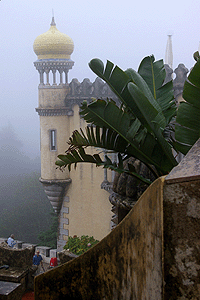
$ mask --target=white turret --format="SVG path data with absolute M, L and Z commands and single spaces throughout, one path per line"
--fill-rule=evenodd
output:
M 169 67 L 173 69 L 173 59 L 172 44 L 172 37 L 171 39 L 172 35 L 170 34 L 169 33 L 168 37 L 166 49 L 165 58 L 165 64 L 169 64 L 167 65 L 171 66 Z

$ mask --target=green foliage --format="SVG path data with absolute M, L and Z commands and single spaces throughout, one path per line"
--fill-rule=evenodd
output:
M 183 97 L 185 101 L 181 103 L 177 110 L 173 94 L 173 85 L 172 81 L 165 84 L 164 81 L 166 77 L 163 60 L 155 61 L 154 56 L 145 57 L 140 64 L 137 72 L 132 69 L 122 70 L 111 62 L 107 61 L 105 68 L 102 61 L 98 59 L 93 59 L 89 64 L 90 68 L 102 79 L 106 82 L 119 99 L 120 103 L 120 107 L 111 99 L 96 99 L 91 103 L 83 102 L 81 108 L 80 114 L 89 125 L 86 130 L 85 134 L 82 130 L 78 131 L 74 131 L 69 140 L 69 147 L 64 155 L 58 155 L 59 160 L 55 163 L 61 168 L 68 167 L 70 171 L 72 163 L 76 167 L 77 163 L 82 162 L 94 163 L 97 166 L 102 166 L 116 171 L 120 173 L 124 172 L 141 180 L 145 183 L 150 184 L 150 181 L 138 175 L 135 170 L 128 165 L 124 170 L 123 166 L 123 162 L 126 158 L 133 157 L 141 161 L 154 173 L 155 177 L 167 174 L 178 164 L 174 156 L 179 152 L 186 154 L 200 136 L 200 62 L 199 55 L 196 51 L 194 57 L 197 61 L 184 85 Z M 85 152 L 85 148 L 92 147 L 105 149 L 109 152 L 118 152 L 118 163 L 112 161 L 106 155 L 104 161 L 99 154 L 90 155 Z M 174 123 L 176 117 L 175 130 L 175 141 L 171 134 L 174 129 Z
M 51 217 L 51 220 L 52 222 L 49 230 L 45 231 L 41 231 L 38 236 L 39 241 L 39 245 L 50 247 L 54 249 L 58 248 L 57 247 L 57 239 L 58 221 L 58 216 L 53 212 L 50 213 Z
M 183 97 L 185 101 L 181 102 L 179 106 L 176 120 L 175 133 L 175 138 L 176 140 L 175 145 L 176 149 L 185 154 L 186 154 L 195 142 L 199 139 L 200 135 L 200 61 L 199 59 L 191 71 L 188 77 L 188 81 L 185 82 L 183 92 Z
M 108 60 L 105 67 L 100 59 L 93 59 L 89 64 L 90 68 L 101 78 L 107 83 L 119 99 L 122 105 L 119 108 L 112 99 L 103 100 L 99 98 L 91 103 L 83 102 L 80 114 L 90 126 L 87 126 L 85 134 L 82 130 L 73 132 L 72 136 L 69 140 L 69 147 L 65 155 L 59 155 L 56 164 L 61 168 L 68 166 L 70 171 L 72 163 L 76 167 L 77 163 L 82 162 L 88 162 L 120 172 L 124 172 L 134 176 L 146 183 L 150 184 L 151 182 L 141 177 L 131 168 L 123 169 L 123 161 L 129 157 L 134 157 L 138 159 L 148 166 L 154 173 L 157 177 L 161 175 L 166 174 L 177 164 L 172 151 L 173 145 L 169 135 L 170 129 L 170 123 L 176 113 L 176 108 L 173 93 L 173 86 L 172 81 L 164 85 L 165 75 L 164 65 L 162 60 L 156 61 L 153 56 L 148 56 L 142 60 L 137 73 L 132 68 L 124 71 Z M 112 162 L 107 156 L 104 162 L 99 154 L 91 155 L 87 154 L 84 149 L 89 146 L 105 149 L 109 151 L 118 153 L 119 163 Z
M 64 245 L 64 249 L 68 250 L 69 248 L 70 252 L 71 252 L 77 255 L 81 255 L 82 254 L 88 250 L 100 241 L 94 239 L 93 236 L 91 237 L 83 235 L 80 237 L 75 236 L 73 237 L 69 237 L 67 242 L 65 246 Z

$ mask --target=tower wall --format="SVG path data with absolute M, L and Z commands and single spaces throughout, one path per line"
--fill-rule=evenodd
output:
M 111 231 L 111 219 L 112 215 L 111 210 L 112 206 L 108 199 L 109 193 L 101 188 L 101 184 L 104 179 L 104 171 L 102 168 L 98 168 L 92 164 L 84 163 L 82 164 L 78 164 L 75 171 L 73 165 L 69 175 L 72 181 L 65 195 L 60 213 L 58 245 L 58 250 L 62 250 L 69 236 L 75 236 L 88 235 L 100 240 Z M 73 116 L 68 117 L 70 121 L 69 122 L 70 134 L 73 130 L 82 128 L 84 130 L 86 124 L 84 120 L 80 118 L 78 105 L 73 105 Z M 108 180 L 112 182 L 112 176 L 111 172 L 108 172 Z M 98 151 L 93 148 L 90 152 L 87 150 L 88 153 L 93 154 Z
M 66 114 L 66 111 L 61 109 L 64 107 L 64 101 L 68 91 L 68 88 L 65 86 L 48 87 L 44 85 L 38 89 L 38 93 L 39 97 L 38 101 L 39 106 L 38 109 L 40 113 L 40 136 L 41 144 L 40 142 L 41 156 L 41 178 L 45 180 L 59 180 L 69 178 L 69 172 L 62 172 L 56 168 L 55 162 L 57 159 L 58 154 L 63 153 L 66 149 L 66 141 L 68 140 L 70 133 L 69 118 Z M 53 129 L 55 136 L 55 147 L 51 149 L 51 132 Z
M 49 87 L 45 85 L 46 86 L 40 87 L 39 86 L 38 92 L 38 96 L 39 108 L 60 108 L 65 106 L 64 101 L 69 89 L 66 85 L 51 86 Z
M 88 235 L 100 240 L 111 231 L 112 206 L 108 199 L 109 193 L 100 187 L 105 178 L 105 171 L 101 168 L 97 168 L 92 164 L 78 164 L 75 171 L 73 165 L 70 173 L 67 168 L 63 172 L 56 167 L 55 163 L 59 154 L 64 154 L 68 147 L 67 142 L 73 131 L 81 128 L 84 130 L 87 125 L 85 121 L 79 116 L 80 105 L 84 99 L 91 100 L 92 95 L 82 87 L 89 86 L 87 80 L 77 86 L 76 79 L 72 84 L 68 85 L 62 84 L 56 86 L 43 84 L 39 84 L 38 95 L 38 106 L 37 111 L 40 116 L 41 161 L 41 178 L 40 180 L 43 184 L 46 194 L 53 206 L 59 217 L 59 222 L 57 248 L 61 251 L 69 236 L 78 235 L 76 236 Z M 56 141 L 55 149 L 51 150 L 51 130 L 55 131 Z M 98 81 L 93 84 L 95 93 L 101 92 L 97 88 L 101 84 L 101 89 L 105 91 L 105 85 Z M 112 173 L 107 171 L 106 181 L 112 182 Z M 89 153 L 94 154 L 97 149 L 91 149 Z
M 46 180 L 59 179 L 65 179 L 69 177 L 69 171 L 62 172 L 56 167 L 55 163 L 57 159 L 58 154 L 64 153 L 67 147 L 66 142 L 69 137 L 69 120 L 67 116 L 40 116 L 40 120 L 41 150 L 41 178 Z M 51 150 L 50 147 L 51 130 L 55 130 L 56 136 L 56 150 Z

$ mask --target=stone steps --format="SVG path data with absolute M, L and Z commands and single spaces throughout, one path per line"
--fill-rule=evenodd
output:
M 22 291 L 22 287 L 21 283 L 8 282 L 4 281 L 0 281 L 0 300 L 19 300 L 21 299 Z

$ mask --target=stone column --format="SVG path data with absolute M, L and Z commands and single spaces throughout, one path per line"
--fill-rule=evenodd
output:
M 40 78 L 40 85 L 44 85 L 44 76 L 43 78 L 44 71 L 43 70 L 39 70 Z
M 49 70 L 47 70 L 45 71 L 46 75 L 46 85 L 50 85 L 49 80 Z
M 53 76 L 53 85 L 57 85 L 56 80 L 56 70 L 52 70 Z
M 60 85 L 64 84 L 63 83 L 62 76 L 63 71 L 61 70 L 59 71 L 60 75 Z
M 65 70 L 64 73 L 65 71 L 65 84 L 69 83 L 68 82 L 68 71 Z

